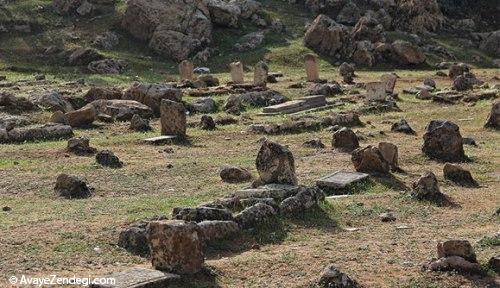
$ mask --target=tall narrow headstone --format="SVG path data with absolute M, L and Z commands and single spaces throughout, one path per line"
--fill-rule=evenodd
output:
M 160 106 L 161 118 L 161 134 L 164 135 L 178 136 L 184 138 L 186 134 L 186 111 L 184 105 L 181 103 L 173 101 L 167 99 L 163 99 Z
M 389 74 L 383 74 L 381 77 L 381 82 L 384 82 L 386 85 L 386 92 L 390 94 L 393 94 L 397 79 L 397 76 L 392 73 L 387 73 Z
M 194 66 L 193 65 L 190 61 L 187 60 L 183 60 L 179 65 L 179 69 L 180 77 L 181 81 L 186 80 L 191 80 L 194 78 L 193 73 Z
M 266 87 L 267 82 L 267 78 L 269 70 L 269 69 L 266 63 L 262 61 L 260 61 L 255 65 L 254 72 L 254 85 L 257 86 Z
M 382 101 L 386 99 L 386 83 L 384 82 L 370 82 L 365 84 L 366 92 L 367 90 L 366 96 L 366 100 L 371 101 Z
M 230 70 L 232 82 L 236 84 L 243 84 L 244 82 L 244 77 L 243 64 L 240 62 L 234 62 L 230 64 Z
M 307 81 L 314 82 L 315 82 L 319 80 L 319 72 L 318 67 L 315 56 L 311 54 L 306 54 L 304 58 L 306 73 L 307 77 Z

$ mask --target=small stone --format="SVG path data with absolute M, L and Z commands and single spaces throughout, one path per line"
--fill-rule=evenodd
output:
M 247 182 L 251 180 L 252 179 L 252 175 L 251 174 L 247 169 L 239 167 L 233 166 L 224 166 L 220 171 L 219 175 L 224 182 L 231 183 L 238 183 Z
M 500 100 L 492 105 L 491 111 L 488 116 L 488 118 L 485 125 L 483 126 L 486 128 L 500 129 Z
M 437 179 L 434 173 L 427 171 L 416 181 L 412 185 L 412 189 L 411 194 L 415 199 L 420 200 L 424 200 L 433 202 L 439 205 L 443 205 L 446 201 L 445 195 L 441 193 L 439 188 Z
M 393 212 L 387 212 L 380 214 L 379 217 L 382 222 L 391 222 L 396 221 L 396 218 Z
M 130 125 L 129 128 L 134 131 L 141 132 L 143 132 L 148 131 L 152 129 L 149 123 L 149 120 L 147 119 L 142 118 L 140 115 L 136 114 L 135 113 L 130 121 Z
M 3 206 L 2 209 L 2 211 L 7 212 L 11 211 L 13 209 L 11 207 L 7 206 Z
M 69 138 L 67 145 L 67 151 L 73 153 L 77 155 L 86 155 L 93 154 L 97 152 L 97 148 L 90 147 L 89 140 L 90 142 L 89 138 L 85 137 L 74 137 L 70 139 Z
M 359 143 L 358 138 L 354 132 L 351 129 L 344 127 L 335 132 L 332 137 L 332 146 L 333 148 L 343 152 L 347 152 L 349 153 L 358 148 L 359 148 Z
M 464 169 L 458 165 L 447 163 L 443 166 L 443 170 L 444 178 L 449 180 L 462 186 L 469 187 L 479 187 L 478 183 L 474 180 L 470 172 Z
M 54 189 L 59 195 L 69 199 L 87 198 L 91 196 L 91 192 L 86 183 L 80 178 L 76 176 L 72 176 L 65 174 L 60 174 L 57 178 L 56 183 Z
M 98 164 L 112 168 L 120 168 L 124 165 L 123 164 L 119 159 L 112 151 L 108 150 L 102 150 L 104 151 L 99 151 L 96 155 L 96 161 Z
M 355 288 L 360 287 L 356 281 L 352 279 L 346 274 L 337 269 L 333 264 L 326 267 L 322 272 L 319 279 L 318 283 L 320 287 L 329 288 Z
M 393 124 L 390 131 L 403 133 L 411 135 L 416 135 L 416 132 L 413 130 L 405 119 L 401 119 L 401 120 Z
M 211 116 L 207 115 L 203 115 L 201 118 L 200 123 L 200 128 L 203 130 L 213 130 L 217 127 L 216 126 L 214 119 Z
M 321 139 L 310 139 L 312 140 L 305 141 L 303 144 L 304 147 L 320 149 L 326 148 L 324 147 L 326 146 L 322 143 Z
M 472 247 L 470 243 L 466 240 L 449 240 L 442 243 L 440 242 L 437 246 L 438 258 L 453 256 L 458 256 L 463 258 L 468 261 L 473 263 L 477 263 L 476 256 Z
M 488 263 L 489 267 L 498 274 L 500 274 L 500 255 L 495 256 L 491 257 Z
M 199 222 L 209 220 L 218 220 L 229 221 L 233 220 L 233 216 L 232 216 L 231 212 L 226 209 L 222 209 L 207 207 L 197 207 L 195 208 L 174 208 L 172 212 L 172 217 L 173 219 L 189 221 Z

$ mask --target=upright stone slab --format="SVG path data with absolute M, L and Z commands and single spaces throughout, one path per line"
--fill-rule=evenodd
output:
M 432 120 L 426 127 L 424 136 L 423 134 L 424 143 L 421 150 L 430 158 L 450 162 L 460 162 L 466 159 L 463 147 L 463 142 L 458 125 L 450 121 L 436 120 Z
M 179 69 L 180 77 L 181 81 L 186 80 L 193 80 L 194 78 L 193 71 L 194 67 L 192 63 L 186 59 L 179 64 Z
M 384 82 L 372 82 L 364 84 L 367 92 L 366 95 L 366 100 L 371 101 L 382 101 L 386 99 L 386 83 Z
M 175 283 L 180 279 L 180 276 L 175 274 L 167 273 L 161 271 L 139 267 L 135 267 L 124 271 L 102 276 L 102 278 L 114 279 L 115 284 L 93 284 L 89 287 L 94 288 L 143 288 L 166 287 Z
M 186 136 L 186 113 L 184 105 L 181 103 L 165 99 L 164 98 L 161 102 L 160 110 L 161 114 L 161 135 L 177 136 L 182 138 Z
M 313 82 L 317 82 L 319 79 L 319 71 L 315 56 L 311 54 L 306 54 L 304 58 L 306 74 L 307 76 L 307 81 Z
M 240 62 L 234 62 L 230 64 L 230 70 L 232 82 L 236 84 L 243 84 L 244 82 L 244 75 L 243 64 Z
M 272 183 L 279 184 L 286 184 L 297 185 L 297 179 L 295 173 L 294 158 L 291 151 L 287 148 L 277 143 L 269 141 L 265 141 L 262 145 L 257 155 L 256 162 L 256 167 L 260 177 L 260 184 L 268 184 Z
M 266 63 L 262 61 L 260 61 L 255 65 L 254 72 L 254 84 L 255 86 L 266 87 L 267 83 L 267 80 L 269 69 Z
M 164 221 L 151 221 L 148 227 L 147 237 L 149 245 L 152 264 L 155 269 L 166 272 L 182 274 L 193 274 L 199 272 L 202 268 L 204 262 L 204 258 L 202 237 L 198 225 L 193 222 L 188 222 L 181 220 L 166 220 Z
M 387 73 L 389 74 L 383 74 L 381 77 L 381 82 L 384 82 L 386 85 L 386 92 L 390 94 L 394 93 L 394 89 L 397 81 L 397 77 L 396 75 L 392 73 Z

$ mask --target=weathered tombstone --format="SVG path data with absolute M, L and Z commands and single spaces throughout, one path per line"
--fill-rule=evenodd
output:
M 256 161 L 256 165 L 260 178 L 260 184 L 268 184 L 272 183 L 281 184 L 287 184 L 296 185 L 297 183 L 295 172 L 294 158 L 292 152 L 287 148 L 277 143 L 269 141 L 265 141 L 262 145 L 257 155 Z
M 243 84 L 244 82 L 244 75 L 243 64 L 240 62 L 232 62 L 234 63 L 230 63 L 230 70 L 232 82 L 236 84 Z
M 397 77 L 395 74 L 391 73 L 386 73 L 388 74 L 383 74 L 381 77 L 381 82 L 384 82 L 386 85 L 386 92 L 390 94 L 391 94 L 394 92 L 395 84 L 396 86 Z
M 380 142 L 378 146 L 380 152 L 385 160 L 389 163 L 391 170 L 397 170 L 399 169 L 398 160 L 398 150 L 397 146 L 391 143 L 385 142 Z
M 358 138 L 354 132 L 351 129 L 344 127 L 332 134 L 332 147 L 337 150 L 343 152 L 351 153 L 354 149 L 359 148 L 359 143 Z
M 442 161 L 455 162 L 459 162 L 465 160 L 466 158 L 463 147 L 462 138 L 458 126 L 452 122 L 440 120 L 433 120 L 426 126 L 425 133 L 423 136 L 424 142 L 422 150 L 428 157 Z
M 194 67 L 192 63 L 186 59 L 179 64 L 179 69 L 180 77 L 181 81 L 186 80 L 193 80 L 194 76 L 193 75 L 193 71 Z
M 366 100 L 371 101 L 382 101 L 386 99 L 386 83 L 384 82 L 370 82 L 365 84 L 367 93 L 366 94 Z
M 147 235 L 150 250 L 150 254 L 153 267 L 158 270 L 172 273 L 187 274 L 193 274 L 199 272 L 202 268 L 204 261 L 203 245 L 199 228 L 194 222 L 188 222 L 181 220 L 166 220 L 164 221 L 153 221 L 149 223 Z
M 307 81 L 314 82 L 318 81 L 319 79 L 319 71 L 315 56 L 311 54 L 306 54 L 304 58 L 306 74 L 307 74 Z
M 360 182 L 364 180 L 370 176 L 365 173 L 340 171 L 338 171 L 333 174 L 324 177 L 316 181 L 317 186 L 322 189 L 342 189 L 352 184 Z
M 352 84 L 353 83 L 353 79 L 355 75 L 354 68 L 353 66 L 345 62 L 339 66 L 339 75 L 343 77 L 343 79 L 344 83 L 348 84 Z
M 352 154 L 351 159 L 355 167 L 356 171 L 361 172 L 372 174 L 389 174 L 390 170 L 390 166 L 388 162 L 387 162 L 378 148 L 370 145 L 364 148 L 359 148 L 353 151 Z
M 260 61 L 255 65 L 254 72 L 254 85 L 257 86 L 266 87 L 269 69 L 266 63 L 262 61 Z
M 181 103 L 165 99 L 164 98 L 161 102 L 160 110 L 161 114 L 161 135 L 168 135 L 177 136 L 183 138 L 186 136 L 186 113 L 184 105 Z
M 421 201 L 424 200 L 433 202 L 439 205 L 445 204 L 446 200 L 445 195 L 441 193 L 439 187 L 438 183 L 437 178 L 434 173 L 430 171 L 426 171 L 421 177 L 412 183 L 412 187 L 411 196 L 416 199 Z

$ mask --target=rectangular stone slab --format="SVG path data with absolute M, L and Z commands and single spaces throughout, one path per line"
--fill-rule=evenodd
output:
M 110 284 L 98 285 L 96 284 L 90 286 L 93 288 L 162 288 L 167 287 L 180 278 L 180 276 L 175 274 L 163 272 L 157 270 L 138 267 L 119 272 L 104 276 L 102 278 L 115 278 L 115 284 Z
M 359 182 L 369 177 L 369 175 L 364 173 L 354 172 L 339 171 L 324 177 L 316 181 L 317 186 L 321 188 L 326 188 L 341 189 L 346 187 L 354 183 Z
M 294 109 L 306 105 L 306 101 L 298 100 L 293 100 L 291 101 L 290 101 L 275 105 L 263 108 L 263 112 L 266 113 L 273 113 L 286 111 L 290 109 Z
M 155 137 L 144 139 L 144 141 L 148 144 L 159 145 L 172 142 L 174 140 L 178 137 L 177 136 L 171 135 L 164 135 L 162 136 Z

